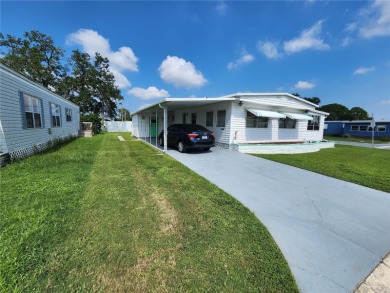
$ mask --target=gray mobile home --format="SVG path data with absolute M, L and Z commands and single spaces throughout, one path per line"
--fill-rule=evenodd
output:
M 22 157 L 27 156 L 33 153 L 35 148 L 45 148 L 50 141 L 78 135 L 80 122 L 79 107 L 73 103 L 67 100 L 0 63 L 0 154 L 8 154 L 12 158 Z

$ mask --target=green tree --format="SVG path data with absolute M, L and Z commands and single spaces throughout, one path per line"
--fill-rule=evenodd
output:
M 349 110 L 350 120 L 370 120 L 371 118 L 365 110 L 360 107 L 354 107 Z
M 318 105 L 322 102 L 321 101 L 319 97 L 301 97 L 299 93 L 293 93 L 291 94 L 297 97 L 301 98 L 317 105 Z
M 93 61 L 88 53 L 82 53 L 75 49 L 72 54 L 70 62 L 72 69 L 71 74 L 64 79 L 59 90 L 61 94 L 79 106 L 82 113 L 93 113 L 103 115 L 107 115 L 112 118 L 116 116 L 116 102 L 123 99 L 119 89 L 115 84 L 115 80 L 113 75 L 109 69 L 109 63 L 108 59 L 103 57 L 97 52 Z
M 56 90 L 59 84 L 66 75 L 66 67 L 62 64 L 64 57 L 64 51 L 61 47 L 56 47 L 52 38 L 40 32 L 33 30 L 34 31 L 24 33 L 24 39 L 19 38 L 9 35 L 4 36 L 4 35 L 0 33 L 0 53 L 3 55 L 0 60 L 4 64 L 18 72 L 27 76 L 37 83 L 41 84 L 45 87 Z
M 130 111 L 124 108 L 120 108 L 118 111 L 120 115 L 120 118 L 119 116 L 118 120 L 125 121 L 130 121 L 132 120 L 131 116 Z
M 115 84 L 115 80 L 114 75 L 110 72 L 109 67 L 109 60 L 98 53 L 96 53 L 94 63 L 94 72 L 95 76 L 94 85 L 94 98 L 97 103 L 96 104 L 98 108 L 94 112 L 101 112 L 102 114 L 106 114 L 113 119 L 116 115 L 117 101 L 123 100 L 123 98 L 118 87 Z
M 328 121 L 341 120 L 348 120 L 350 119 L 350 115 L 349 110 L 346 106 L 336 103 L 332 103 L 334 104 L 328 104 L 320 107 L 319 110 L 321 111 L 328 112 L 329 114 L 329 116 L 327 118 Z

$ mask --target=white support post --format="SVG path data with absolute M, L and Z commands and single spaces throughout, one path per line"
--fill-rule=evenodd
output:
M 167 151 L 167 134 L 168 120 L 168 116 L 167 118 L 168 112 L 168 106 L 166 103 L 164 106 L 164 127 L 163 131 L 164 135 L 164 153 L 168 152 Z

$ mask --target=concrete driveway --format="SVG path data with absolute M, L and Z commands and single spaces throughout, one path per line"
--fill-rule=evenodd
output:
M 281 164 L 233 151 L 225 150 L 217 147 L 208 152 L 194 152 L 182 154 L 175 150 L 168 150 L 168 154 L 218 186 L 236 198 L 251 210 L 269 230 L 287 260 L 301 292 L 352 292 L 369 275 L 390 250 L 390 194 Z

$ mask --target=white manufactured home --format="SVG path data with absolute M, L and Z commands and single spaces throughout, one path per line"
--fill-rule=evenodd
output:
M 132 114 L 133 122 L 133 136 L 152 141 L 160 132 L 172 124 L 178 123 L 199 124 L 214 132 L 216 139 L 216 145 L 237 150 L 242 152 L 263 153 L 293 153 L 317 151 L 321 148 L 333 147 L 334 144 L 322 142 L 323 138 L 324 121 L 328 114 L 317 110 L 317 105 L 290 94 L 284 93 L 239 93 L 221 97 L 213 98 L 166 98 L 155 104 L 140 110 Z M 165 144 L 164 150 L 168 149 Z
M 67 100 L 0 63 L 0 154 L 7 154 L 12 158 L 23 157 L 32 154 L 36 148 L 45 148 L 49 142 L 60 139 L 78 135 L 80 122 L 79 113 L 79 107 Z

